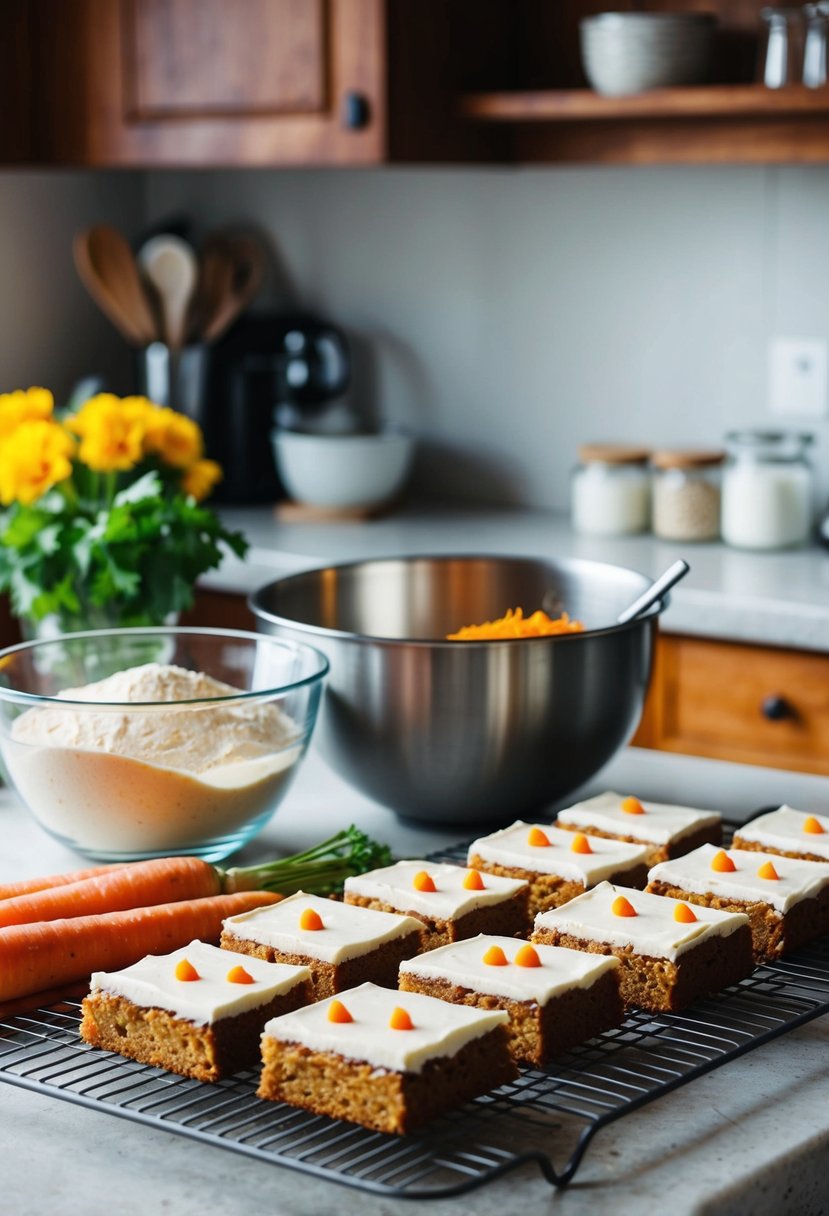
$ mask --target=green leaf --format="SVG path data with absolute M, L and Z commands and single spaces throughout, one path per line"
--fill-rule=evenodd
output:
M 149 471 L 134 482 L 118 492 L 113 499 L 113 506 L 118 507 L 141 502 L 148 499 L 156 499 L 162 494 L 163 486 L 159 474 L 155 471 Z

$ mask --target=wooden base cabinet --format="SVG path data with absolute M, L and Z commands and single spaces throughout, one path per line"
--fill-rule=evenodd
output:
M 748 764 L 829 775 L 829 655 L 664 634 L 659 639 L 652 686 L 634 745 Z

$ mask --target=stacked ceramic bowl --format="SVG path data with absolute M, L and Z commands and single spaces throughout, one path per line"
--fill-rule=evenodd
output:
M 656 88 L 701 83 L 709 76 L 714 43 L 715 17 L 707 13 L 643 12 L 607 12 L 584 18 L 580 24 L 582 61 L 588 81 L 597 92 L 610 96 L 622 96 Z

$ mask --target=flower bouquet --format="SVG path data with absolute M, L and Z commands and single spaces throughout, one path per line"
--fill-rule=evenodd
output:
M 139 397 L 93 396 L 74 413 L 58 415 L 50 391 L 35 388 L 0 396 L 0 591 L 9 593 L 12 610 L 30 636 L 48 622 L 52 631 L 64 633 L 99 627 L 159 625 L 192 606 L 195 579 L 220 564 L 223 543 L 241 558 L 248 548 L 241 533 L 226 531 L 213 511 L 201 503 L 222 475 L 218 463 L 204 458 L 201 429 L 188 417 Z

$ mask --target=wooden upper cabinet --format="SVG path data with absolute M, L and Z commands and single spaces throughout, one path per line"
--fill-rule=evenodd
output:
M 235 20 L 225 0 L 123 0 L 123 47 L 126 93 L 125 111 L 129 120 L 142 121 L 181 117 L 279 115 L 324 112 L 329 105 L 327 61 L 327 14 L 322 0 L 237 0 Z
M 395 160 L 489 159 L 505 146 L 502 133 L 467 122 L 458 111 L 460 93 L 509 78 L 503 67 L 512 49 L 506 18 L 508 0 L 257 0 L 29 0 L 36 51 L 31 75 L 38 80 L 36 159 L 42 163 L 102 166 L 369 165 Z
M 599 163 L 829 163 L 829 87 L 769 89 L 756 82 L 762 0 L 592 0 L 0 0 L 0 84 L 18 115 L 0 130 L 1 163 L 120 166 L 359 165 L 408 162 Z M 579 46 L 579 22 L 591 12 L 646 8 L 714 11 L 719 19 L 718 54 L 710 83 L 619 98 L 602 97 L 586 86 Z

